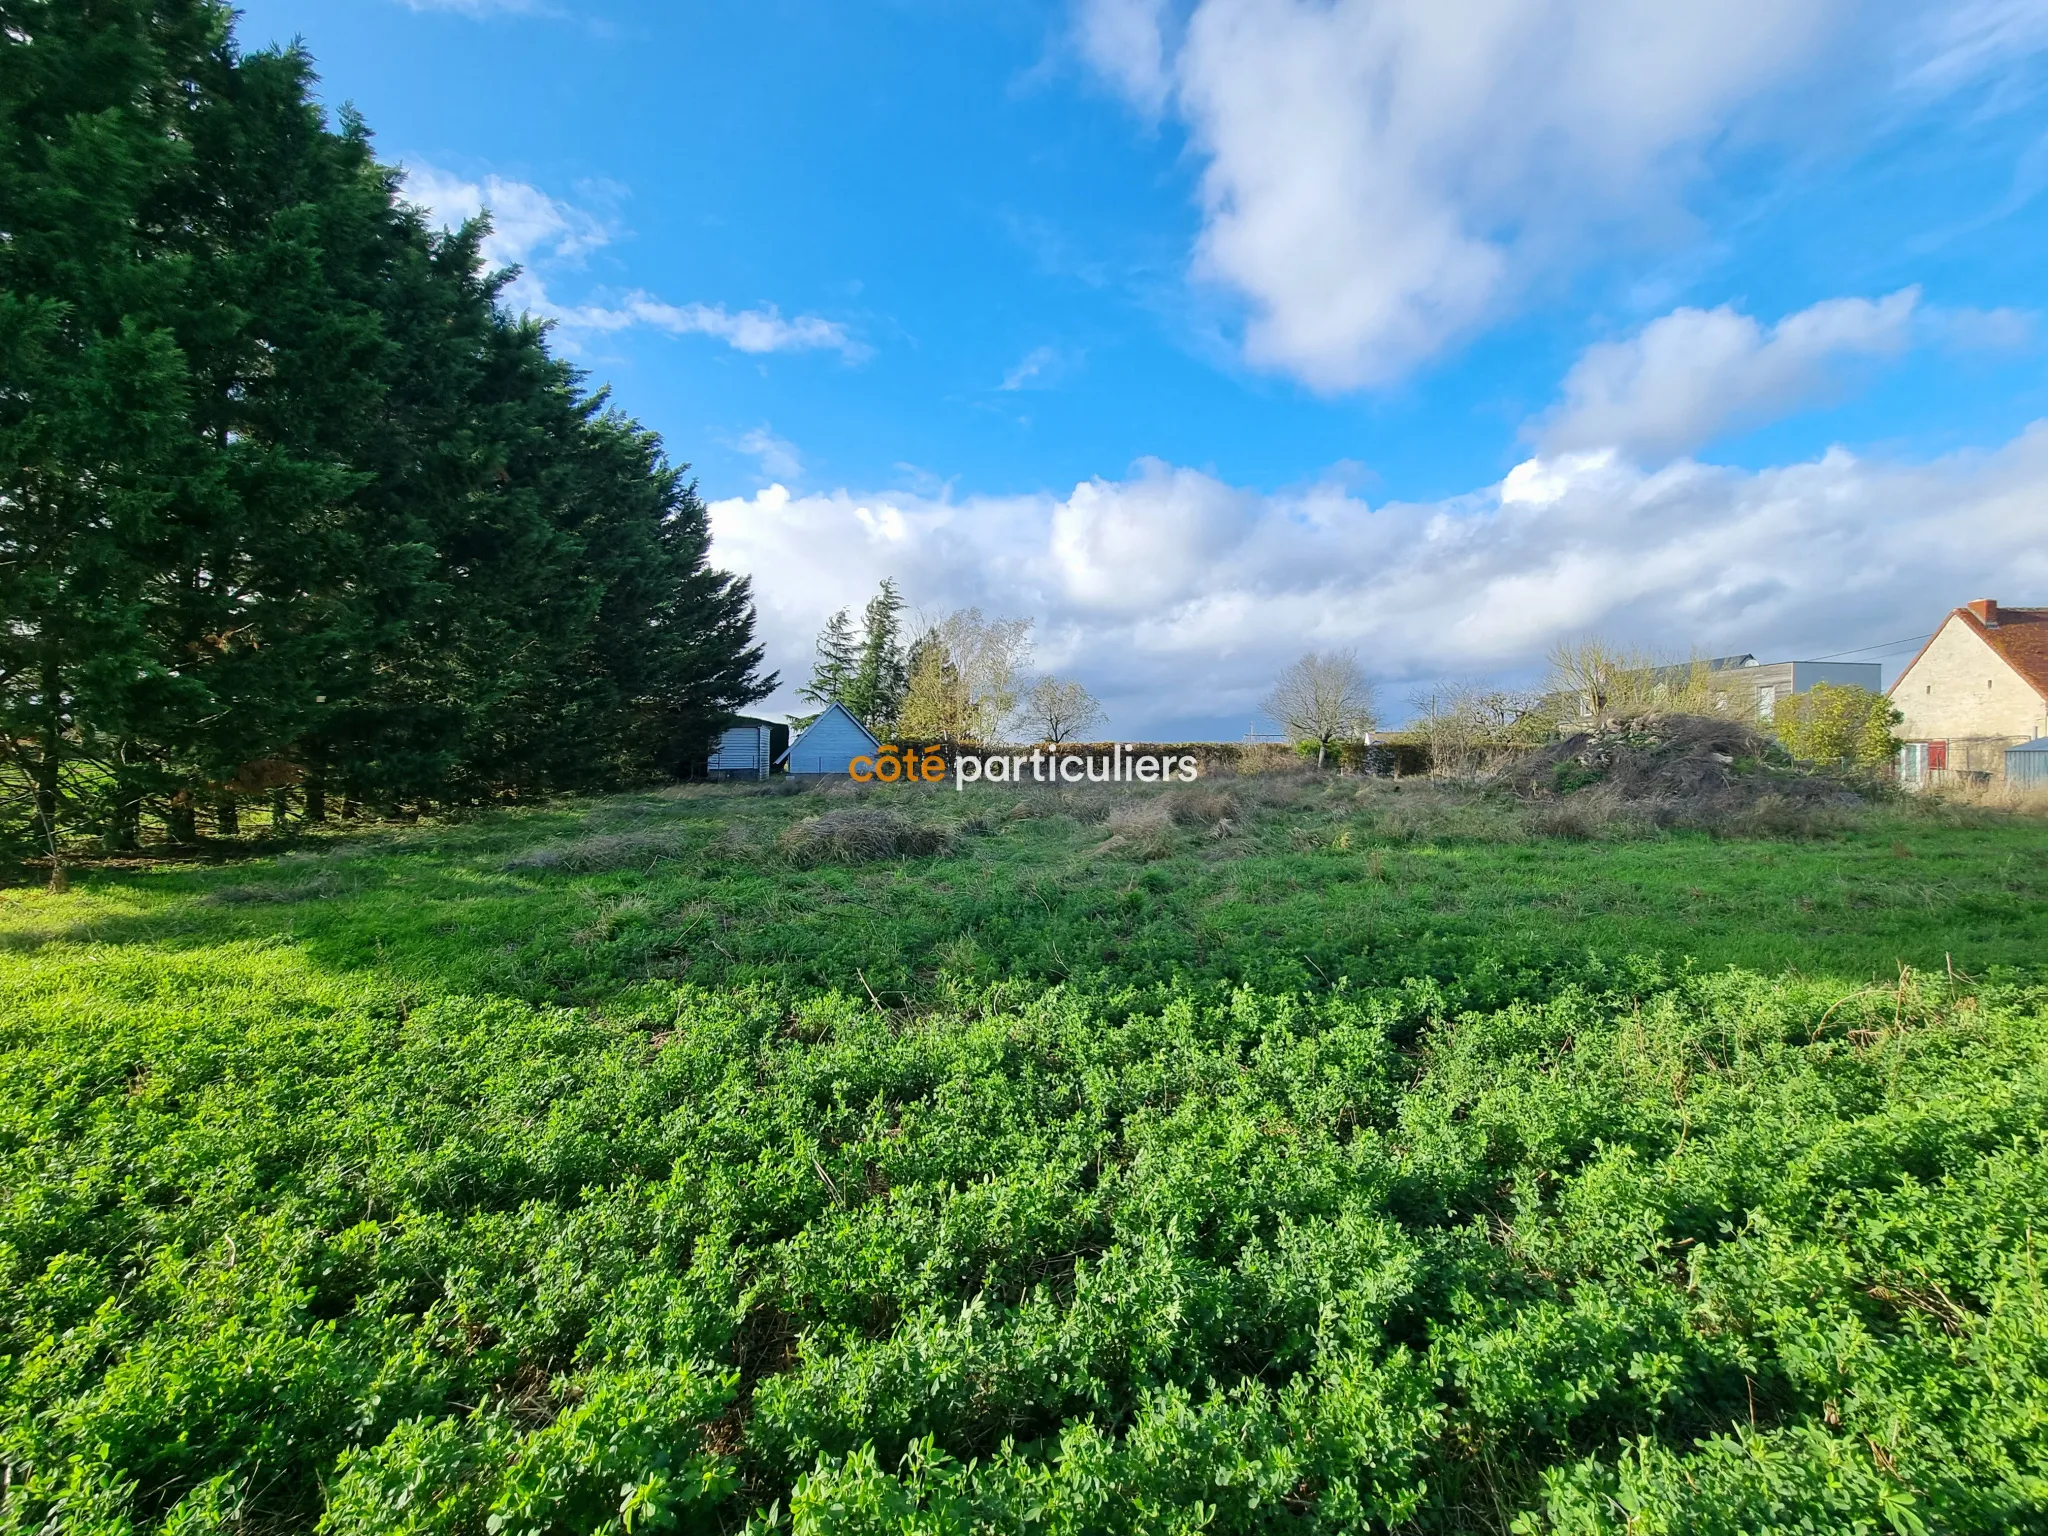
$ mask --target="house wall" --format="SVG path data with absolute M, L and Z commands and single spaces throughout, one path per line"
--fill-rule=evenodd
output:
M 2048 702 L 1964 621 L 1952 615 L 1919 657 L 1896 682 L 1889 696 L 1904 718 L 1896 733 L 1903 740 L 2001 740 L 2006 746 L 2048 734 Z M 1996 770 L 1985 764 L 1986 771 L 2002 771 L 2002 747 Z
M 1790 695 L 1806 693 L 1819 684 L 1861 687 L 1873 693 L 1882 692 L 1882 666 L 1876 663 L 1788 661 L 1735 669 L 1716 675 L 1717 686 L 1725 676 L 1732 688 L 1754 689 L 1760 718 L 1772 719 L 1777 701 Z

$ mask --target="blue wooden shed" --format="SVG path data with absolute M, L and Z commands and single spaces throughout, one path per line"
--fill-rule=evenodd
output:
M 848 775 L 853 758 L 874 755 L 880 748 L 879 740 L 841 704 L 834 701 L 806 729 L 793 740 L 783 758 L 790 774 Z
M 787 727 L 762 719 L 739 716 L 716 739 L 706 766 L 707 777 L 716 780 L 769 778 L 775 759 L 775 748 L 787 740 Z

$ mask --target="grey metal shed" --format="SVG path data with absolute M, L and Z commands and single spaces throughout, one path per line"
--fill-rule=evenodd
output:
M 2004 754 L 2006 783 L 2019 788 L 2048 788 L 2048 737 L 2042 737 L 2008 748 Z

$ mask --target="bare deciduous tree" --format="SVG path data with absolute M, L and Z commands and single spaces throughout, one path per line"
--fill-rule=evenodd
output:
M 1028 691 L 1016 718 L 1022 733 L 1030 738 L 1055 743 L 1075 740 L 1104 723 L 1106 717 L 1098 702 L 1080 682 L 1046 676 L 1037 680 Z
M 1696 653 L 1689 661 L 1663 662 L 1646 652 L 1591 636 L 1560 642 L 1550 652 L 1546 691 L 1563 724 L 1574 718 L 1598 731 L 1617 719 L 1652 713 L 1686 713 L 1754 720 L 1758 706 L 1755 689 L 1743 687 L 1739 669 L 1717 669 Z
M 1656 707 L 1653 701 L 1655 661 L 1644 652 L 1618 645 L 1597 635 L 1559 641 L 1550 651 L 1546 689 L 1558 698 L 1562 713 L 1568 718 L 1574 714 L 1597 730 L 1603 729 L 1613 718 Z
M 1533 692 L 1503 689 L 1475 682 L 1440 681 L 1410 696 L 1415 715 L 1412 728 L 1430 748 L 1431 773 L 1441 776 L 1463 777 L 1484 769 L 1493 754 L 1488 749 L 1536 744 L 1550 735 L 1551 717 L 1543 695 Z
M 1327 653 L 1308 653 L 1285 669 L 1261 707 L 1265 713 L 1281 725 L 1295 743 L 1315 742 L 1318 768 L 1324 766 L 1332 742 L 1357 739 L 1374 726 L 1373 691 L 1352 651 L 1347 650 Z

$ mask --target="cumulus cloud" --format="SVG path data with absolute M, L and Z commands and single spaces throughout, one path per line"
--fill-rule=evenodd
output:
M 1817 303 L 1768 327 L 1726 305 L 1710 310 L 1683 307 L 1654 321 L 1627 340 L 1594 345 L 1583 354 L 1564 380 L 1563 399 L 1542 428 L 1539 441 L 1547 452 L 1610 446 L 1646 462 L 1691 451 L 1732 429 L 1757 425 L 1826 398 L 1838 389 L 1845 362 L 1894 356 L 1910 347 L 1919 289 L 1907 288 L 1876 301 L 1844 297 Z
M 1148 117 L 1170 108 L 1183 120 L 1203 167 L 1194 271 L 1243 297 L 1246 359 L 1329 391 L 1388 383 L 1497 319 L 1540 276 L 1589 257 L 1611 233 L 1672 216 L 1721 143 L 1761 136 L 1796 120 L 1779 109 L 1793 87 L 1828 72 L 1875 101 L 1926 101 L 2048 47 L 2048 24 L 2038 0 L 1913 0 L 1875 14 L 1842 0 L 1733 0 L 1721 5 L 1651 5 L 1631 0 L 1185 0 L 1077 0 L 1079 51 Z
M 1206 163 L 1197 271 L 1240 291 L 1248 302 L 1247 357 L 1328 390 L 1386 382 L 1486 321 L 1545 252 L 1643 200 L 1668 200 L 1692 169 L 1694 156 L 1745 102 L 1785 79 L 1813 54 L 1844 7 L 1842 0 L 1734 0 L 1726 6 L 1644 6 L 1629 0 L 1492 0 L 1477 9 L 1422 0 L 1197 0 L 1169 58 L 1155 10 L 1131 0 L 1087 0 L 1082 13 L 1087 56 L 1144 106 L 1170 90 Z
M 1194 470 L 1144 460 L 1122 480 L 1090 479 L 1064 495 L 961 499 L 837 492 L 798 496 L 780 486 L 711 504 L 716 559 L 753 576 L 771 661 L 799 684 L 822 617 L 861 600 L 888 574 L 925 610 L 965 605 L 1037 619 L 1044 663 L 1080 675 L 1109 706 L 1115 732 L 1127 736 L 1239 729 L 1278 669 L 1303 650 L 1352 645 L 1389 686 L 1441 674 L 1527 674 L 1556 636 L 1595 629 L 1672 653 L 1750 651 L 1772 657 L 1825 654 L 1921 631 L 1955 602 L 1984 593 L 2048 600 L 2048 421 L 1997 451 L 1913 466 L 1862 459 L 1838 449 L 1808 462 L 1753 473 L 1683 461 L 1648 471 L 1609 451 L 1543 454 L 1496 483 L 1450 501 L 1370 506 L 1334 483 L 1263 494 Z
M 487 210 L 493 223 L 482 252 L 492 265 L 522 269 L 505 291 L 513 308 L 552 321 L 565 330 L 608 333 L 642 326 L 675 334 L 710 335 L 741 352 L 753 354 L 832 349 L 851 362 L 864 358 L 869 352 L 842 324 L 809 314 L 785 318 L 775 304 L 729 312 L 723 305 L 674 304 L 638 289 L 612 301 L 558 302 L 549 288 L 563 273 L 581 267 L 590 252 L 611 242 L 616 231 L 610 221 L 526 183 L 491 175 L 477 181 L 417 163 L 406 172 L 405 195 L 450 229 Z

